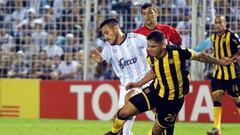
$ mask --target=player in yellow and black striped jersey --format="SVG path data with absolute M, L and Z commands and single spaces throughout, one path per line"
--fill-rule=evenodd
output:
M 238 109 L 239 115 L 240 113 L 240 69 L 240 65 L 236 62 L 227 66 L 215 65 L 214 66 L 214 70 L 213 77 L 211 81 L 212 93 L 214 108 L 213 110 L 214 114 L 214 124 L 212 129 L 207 132 L 208 135 L 217 135 L 221 134 L 220 126 L 221 122 L 221 118 L 222 108 L 221 106 L 222 102 L 222 98 L 226 90 L 228 93 L 232 98 Z M 224 16 L 216 16 L 215 19 L 215 26 L 216 32 L 211 34 L 210 38 L 213 45 L 214 51 L 214 57 L 218 59 L 231 58 L 237 57 L 240 53 L 240 40 L 237 34 L 233 33 L 233 32 L 226 28 L 226 21 Z
M 184 89 L 189 87 L 188 81 L 189 80 L 185 81 L 187 77 L 188 73 L 185 68 L 185 61 L 188 59 L 215 64 L 228 65 L 233 61 L 229 59 L 223 60 L 219 60 L 206 54 L 202 53 L 198 54 L 192 50 L 178 46 L 174 46 L 166 45 L 166 41 L 165 37 L 163 33 L 159 31 L 152 31 L 147 37 L 148 51 L 150 56 L 147 58 L 152 69 L 139 82 L 132 82 L 127 85 L 126 88 L 129 89 L 136 87 L 141 87 L 145 84 L 154 79 L 153 83 L 149 87 L 145 88 L 142 92 L 130 98 L 124 106 L 119 110 L 114 119 L 112 129 L 104 135 L 112 135 L 117 134 L 126 120 L 132 116 L 152 109 L 156 107 L 156 120 L 155 124 L 149 135 L 162 135 L 165 129 L 169 127 L 174 125 L 176 117 L 182 106 L 184 101 Z
M 185 64 L 186 60 L 191 58 L 192 56 L 192 51 L 189 49 L 182 49 L 181 47 L 177 46 L 166 46 L 166 52 L 164 56 L 160 59 L 156 57 L 148 56 L 147 58 L 148 62 L 152 68 L 156 75 L 156 78 L 152 84 L 154 88 L 154 89 L 158 91 L 158 95 L 162 98 L 169 100 L 179 99 L 183 97 L 186 93 L 185 92 L 189 90 L 189 81 L 188 77 L 189 73 L 186 69 Z

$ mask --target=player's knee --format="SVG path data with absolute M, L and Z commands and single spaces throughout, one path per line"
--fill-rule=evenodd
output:
M 132 97 L 137 94 L 137 91 L 133 90 L 132 90 L 128 92 L 125 97 L 125 103 Z
M 213 101 L 216 101 L 221 102 L 222 100 L 223 95 L 222 91 L 219 91 L 217 92 L 212 95 L 213 99 Z

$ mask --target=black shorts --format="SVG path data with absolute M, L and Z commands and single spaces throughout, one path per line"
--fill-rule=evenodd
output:
M 148 86 L 147 88 L 143 89 L 144 90 L 140 93 L 130 98 L 129 101 L 137 108 L 140 113 L 150 110 L 151 110 L 156 107 L 157 103 L 158 103 L 159 97 L 156 92 L 152 91 Z
M 184 98 L 179 99 L 175 100 L 169 100 L 163 99 L 160 97 L 159 97 L 157 92 L 147 87 L 147 88 L 144 89 L 143 92 L 136 95 L 129 99 L 130 102 L 137 108 L 140 113 L 156 108 L 156 113 L 157 117 L 156 117 L 159 124 L 162 128 L 166 128 L 170 126 L 174 125 L 176 117 L 178 113 L 181 109 L 184 101 Z
M 228 80 L 222 80 L 214 79 L 214 77 L 211 81 L 212 92 L 218 91 L 219 90 L 223 90 L 224 92 L 227 91 L 228 95 L 231 95 L 233 97 L 238 97 L 240 94 L 240 79 Z

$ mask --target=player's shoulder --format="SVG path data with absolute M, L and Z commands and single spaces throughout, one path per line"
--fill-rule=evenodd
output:
M 238 34 L 234 32 L 231 30 L 228 29 L 225 31 L 229 32 L 231 37 L 235 38 L 239 38 Z
M 165 24 L 159 24 L 161 23 L 157 24 L 156 28 L 157 26 L 157 29 L 167 29 L 171 28 L 172 30 L 173 27 L 169 25 Z
M 128 33 L 127 36 L 127 38 L 131 38 L 143 40 L 146 40 L 146 37 L 144 35 L 136 33 Z
M 144 25 L 134 30 L 134 33 L 138 33 L 146 29 Z
M 170 51 L 171 50 L 181 50 L 186 49 L 183 45 L 179 46 L 181 45 L 168 45 L 167 44 L 166 49 Z

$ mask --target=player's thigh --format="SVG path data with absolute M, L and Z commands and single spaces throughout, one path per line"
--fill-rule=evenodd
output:
M 174 125 L 175 123 L 176 118 L 183 105 L 184 101 L 184 98 L 180 98 L 182 99 L 173 100 L 171 101 L 163 100 L 159 103 L 159 107 L 158 105 L 156 111 L 157 113 L 157 120 L 161 128 L 167 128 Z
M 131 117 L 137 114 L 139 114 L 139 112 L 137 108 L 132 103 L 128 101 L 128 102 L 125 103 L 123 107 L 119 110 L 118 115 L 118 117 L 125 118 L 126 119 Z
M 127 93 L 127 91 L 124 86 L 120 86 L 119 97 L 118 104 L 118 108 L 122 108 L 125 103 L 125 97 Z
M 140 93 L 141 93 L 142 90 L 139 88 L 136 88 L 129 90 L 126 92 L 125 99 L 125 103 L 132 97 Z

